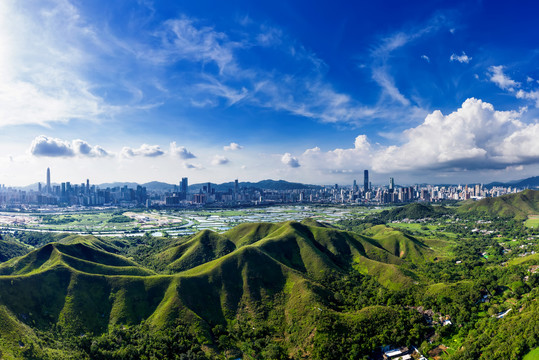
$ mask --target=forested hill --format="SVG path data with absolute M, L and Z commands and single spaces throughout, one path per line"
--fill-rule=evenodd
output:
M 532 190 L 528 189 L 518 193 L 505 195 L 493 198 L 485 198 L 478 201 L 468 201 L 464 203 L 458 208 L 457 212 L 461 214 L 488 215 L 492 217 L 513 218 L 521 220 L 526 218 L 528 215 L 539 214 L 539 190 Z
M 382 220 L 386 221 L 410 219 L 438 218 L 445 215 L 449 215 L 453 213 L 453 211 L 443 206 L 433 206 L 429 204 L 421 203 L 413 203 L 404 206 L 382 211 L 379 216 Z

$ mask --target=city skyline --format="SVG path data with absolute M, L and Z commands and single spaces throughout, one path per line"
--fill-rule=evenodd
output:
M 208 205 L 230 207 L 287 204 L 293 203 L 379 205 L 386 204 L 408 203 L 417 201 L 432 202 L 455 201 L 499 196 L 517 192 L 529 187 L 523 184 L 490 184 L 486 186 L 482 184 L 448 185 L 416 184 L 412 186 L 395 184 L 394 178 L 390 176 L 388 185 L 374 185 L 368 181 L 368 170 L 364 170 L 364 186 L 359 188 L 356 180 L 346 185 L 339 184 L 319 186 L 278 181 L 265 181 L 257 183 L 240 183 L 238 179 L 224 184 L 214 184 L 210 182 L 195 184 L 189 189 L 188 178 L 184 177 L 176 184 L 159 183 L 157 188 L 154 184 L 137 184 L 131 183 L 91 184 L 90 179 L 77 184 L 66 181 L 56 184 L 51 181 L 51 170 L 47 167 L 45 185 L 38 181 L 36 190 L 31 188 L 19 189 L 0 184 L 0 209 L 11 210 L 39 210 L 43 207 L 48 209 L 101 208 L 119 207 L 128 208 L 140 207 L 153 208 L 195 208 Z
M 400 184 L 427 183 L 484 183 L 522 179 L 539 175 L 539 84 L 537 40 L 539 34 L 531 1 L 516 5 L 479 2 L 387 2 L 383 4 L 336 2 L 236 2 L 232 4 L 210 1 L 182 4 L 168 4 L 149 1 L 89 2 L 62 0 L 20 2 L 9 0 L 0 3 L 0 162 L 0 185 L 21 186 L 43 181 L 42 169 L 54 168 L 54 177 L 74 182 L 90 177 L 94 183 L 121 181 L 178 183 L 185 176 L 192 183 L 276 179 L 313 184 L 361 184 L 365 168 L 372 183 L 386 184 L 390 177 Z

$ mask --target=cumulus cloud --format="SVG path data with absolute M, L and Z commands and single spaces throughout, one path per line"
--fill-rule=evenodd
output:
M 68 141 L 56 138 L 48 137 L 44 135 L 40 135 L 33 140 L 30 149 L 30 153 L 35 156 L 54 157 L 72 157 L 76 156 L 85 157 L 105 157 L 109 155 L 107 151 L 98 145 L 92 146 L 83 140 L 77 139 L 72 141 Z
M 358 135 L 355 140 L 353 148 L 343 149 L 339 148 L 324 152 L 318 147 L 306 150 L 301 156 L 301 160 L 305 167 L 314 168 L 325 173 L 345 173 L 358 172 L 365 168 L 370 168 L 373 149 L 366 135 Z
M 462 55 L 456 55 L 454 52 L 450 57 L 450 61 L 457 61 L 461 63 L 469 63 L 472 59 L 472 58 L 466 55 L 464 51 L 463 50 Z
M 110 155 L 107 151 L 100 146 L 97 145 L 93 146 L 89 145 L 87 142 L 77 139 L 72 141 L 73 148 L 75 153 L 78 154 L 91 157 L 104 157 Z
M 282 163 L 288 166 L 293 168 L 297 168 L 301 166 L 298 159 L 290 154 L 291 153 L 286 153 L 282 156 L 281 161 Z
M 232 142 L 230 144 L 223 147 L 224 150 L 227 151 L 232 151 L 239 150 L 243 149 L 243 146 L 239 145 L 238 143 Z
M 494 83 L 502 89 L 512 91 L 517 87 L 520 87 L 520 83 L 513 80 L 503 73 L 504 68 L 501 64 L 500 66 L 490 66 L 488 70 L 489 71 L 490 81 Z
M 383 149 L 374 155 L 373 162 L 373 170 L 383 172 L 398 170 L 425 169 L 464 169 L 493 168 L 504 167 L 515 161 L 515 153 L 511 154 L 502 151 L 500 146 L 506 138 L 523 129 L 525 125 L 520 121 L 521 113 L 513 111 L 496 111 L 492 105 L 477 99 L 471 98 L 465 101 L 460 109 L 448 115 L 444 115 L 439 111 L 435 111 L 427 116 L 422 124 L 414 128 L 408 129 L 404 134 L 407 140 L 402 146 L 391 146 Z
M 535 163 L 539 163 L 539 123 L 527 124 L 522 121 L 522 111 L 496 111 L 493 105 L 478 99 L 472 98 L 466 100 L 458 110 L 446 115 L 439 111 L 434 111 L 419 125 L 403 132 L 404 143 L 400 145 L 372 145 L 364 134 L 356 138 L 352 148 L 323 151 L 318 147 L 306 150 L 297 160 L 306 168 L 329 174 L 342 173 L 358 173 L 364 169 L 371 169 L 379 173 L 386 173 L 404 171 L 454 171 L 488 169 L 503 169 L 509 166 L 517 166 Z M 286 159 L 283 155 L 283 162 L 291 157 L 289 153 Z
M 175 141 L 170 144 L 170 153 L 174 155 L 178 156 L 182 159 L 186 160 L 189 159 L 196 158 L 196 157 L 193 153 L 189 151 L 183 146 L 177 146 Z
M 165 152 L 157 145 L 153 145 L 143 144 L 137 149 L 127 147 L 123 147 L 121 152 L 121 156 L 127 158 L 139 156 L 150 157 L 156 157 L 164 155 Z
M 215 155 L 212 161 L 212 165 L 224 165 L 229 163 L 231 161 L 224 156 L 220 155 Z

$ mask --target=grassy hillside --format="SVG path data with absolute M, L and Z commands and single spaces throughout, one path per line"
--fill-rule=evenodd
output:
M 438 218 L 444 215 L 449 215 L 453 213 L 453 211 L 443 206 L 434 206 L 429 204 L 425 204 L 416 202 L 402 206 L 397 207 L 389 210 L 385 210 L 379 213 L 378 217 L 384 221 L 388 221 L 408 219 Z
M 530 189 L 514 194 L 509 194 L 494 198 L 487 198 L 477 201 L 469 201 L 462 204 L 457 210 L 458 213 L 464 215 L 469 214 L 490 216 L 490 217 L 513 218 L 521 220 L 525 220 L 528 215 L 539 214 L 539 190 L 528 190 Z
M 30 250 L 28 247 L 18 242 L 7 239 L 3 239 L 0 234 L 0 263 L 9 260 L 9 259 L 27 254 Z
M 372 279 L 371 286 L 396 290 L 408 288 L 417 276 L 400 266 L 408 261 L 419 261 L 430 256 L 431 250 L 418 240 L 382 226 L 368 234 L 360 235 L 340 230 L 312 221 L 299 222 L 243 224 L 223 234 L 205 231 L 173 244 L 153 257 L 162 273 L 158 274 L 116 253 L 123 246 L 121 242 L 108 243 L 95 237 L 68 236 L 34 250 L 26 255 L 0 264 L 0 303 L 15 328 L 31 337 L 33 328 L 43 332 L 52 327 L 75 334 L 107 334 L 118 326 L 147 326 L 151 329 L 169 329 L 180 320 L 188 324 L 186 328 L 210 354 L 219 350 L 215 327 L 225 327 L 229 333 L 236 333 L 235 343 L 249 344 L 253 341 L 246 337 L 245 325 L 255 329 L 262 324 L 271 324 L 273 330 L 264 330 L 275 335 L 256 334 L 264 339 L 260 351 L 278 350 L 293 354 L 309 354 L 315 345 L 313 330 L 321 320 L 316 316 L 319 311 L 337 311 L 340 300 L 335 300 L 331 289 L 335 280 L 344 278 L 352 271 L 359 271 L 365 279 Z M 18 346 L 0 343 L 9 352 Z M 276 350 L 269 345 L 276 341 L 280 343 Z M 334 314 L 336 321 L 349 321 Z M 381 312 L 375 311 L 373 317 Z

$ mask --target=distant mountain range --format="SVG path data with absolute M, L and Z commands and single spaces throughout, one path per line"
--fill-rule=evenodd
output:
M 273 190 L 317 189 L 321 188 L 324 186 L 290 182 L 283 180 L 273 180 L 270 179 L 257 182 L 239 182 L 239 188 L 255 188 Z M 129 188 L 135 188 L 139 185 L 146 187 L 147 190 L 160 192 L 171 191 L 178 185 L 156 181 L 141 184 L 134 182 L 121 182 L 103 183 L 97 185 L 102 189 L 110 187 L 110 188 L 127 186 Z M 491 188 L 496 186 L 524 188 L 539 188 L 539 176 L 507 182 L 493 182 L 483 185 L 487 188 Z M 212 188 L 216 191 L 224 192 L 234 188 L 234 182 L 220 183 L 222 184 L 210 183 Z M 197 183 L 189 186 L 189 192 L 197 192 L 209 183 Z M 28 191 L 38 189 L 38 184 L 35 183 L 30 185 L 22 187 L 15 188 Z M 446 186 L 457 185 L 455 184 L 443 184 Z M 56 183 L 52 185 L 60 185 Z
M 494 187 L 495 186 L 503 186 L 507 187 L 508 186 L 522 188 L 535 188 L 539 187 L 539 175 L 534 177 L 527 178 L 525 179 L 512 181 L 504 183 L 500 182 L 493 182 L 485 185 L 485 187 L 490 188 Z
M 283 180 L 272 180 L 268 179 L 257 182 L 239 182 L 239 188 L 254 188 L 274 190 L 316 189 L 323 187 L 321 186 L 290 182 Z M 168 191 L 173 191 L 175 187 L 179 187 L 179 185 L 156 181 L 141 184 L 134 182 L 117 182 L 97 184 L 102 189 L 127 186 L 129 188 L 135 188 L 140 185 L 151 191 L 163 192 Z M 210 183 L 212 188 L 216 191 L 225 192 L 230 189 L 234 189 L 234 182 L 221 183 L 223 184 Z M 197 183 L 189 186 L 189 192 L 197 192 L 209 183 Z M 35 183 L 30 185 L 16 188 L 27 191 L 32 190 L 36 191 L 39 184 Z M 60 184 L 54 183 L 52 185 L 58 185 Z

